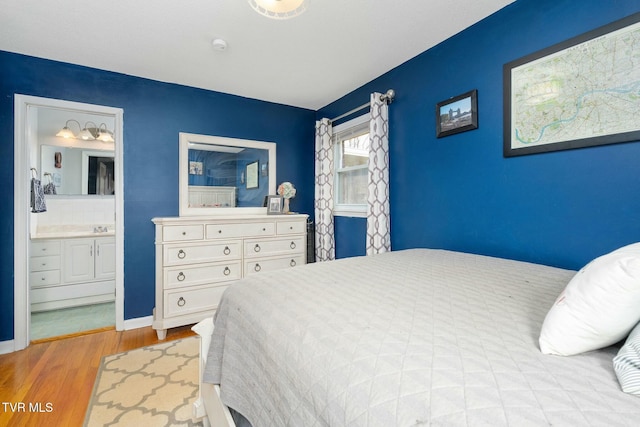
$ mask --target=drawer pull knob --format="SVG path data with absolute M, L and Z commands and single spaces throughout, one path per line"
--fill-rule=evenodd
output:
M 293 226 L 288 227 L 291 229 L 289 230 L 293 230 Z
M 221 234 L 222 232 L 221 228 L 220 230 L 219 228 L 218 233 Z
M 186 236 L 186 232 L 184 230 L 182 233 L 183 236 Z
M 254 267 L 254 271 L 259 272 L 261 269 L 261 267 L 259 263 L 256 263 Z
M 182 297 L 181 296 L 177 302 L 177 304 L 179 307 L 183 307 L 186 303 L 186 300 Z
M 177 255 L 179 259 L 184 259 L 186 257 L 186 253 L 183 249 L 179 250 L 178 255 Z
M 228 276 L 231 272 L 232 271 L 228 268 L 230 267 L 225 267 L 224 272 L 223 272 L 225 276 Z
M 227 245 L 224 249 L 224 251 L 223 251 L 225 255 L 229 255 L 230 253 L 231 252 L 229 247 Z
M 293 249 L 297 248 L 296 247 L 295 241 L 294 243 L 293 240 L 290 244 L 290 248 Z
M 183 272 L 180 272 L 177 276 L 177 280 L 180 281 L 184 281 L 186 277 Z
M 45 281 L 47 279 L 43 276 L 41 279 L 41 281 Z
M 292 267 L 296 266 L 296 262 L 293 258 L 292 260 L 291 258 L 290 265 Z
M 254 248 L 255 253 L 256 252 L 260 252 L 261 249 L 259 244 L 256 244 Z
M 266 231 L 266 228 L 262 228 L 262 231 Z

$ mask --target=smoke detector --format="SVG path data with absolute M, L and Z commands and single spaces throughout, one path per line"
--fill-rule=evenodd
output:
M 218 38 L 217 38 L 212 41 L 213 48 L 218 51 L 225 51 L 227 48 L 227 43 L 225 40 Z

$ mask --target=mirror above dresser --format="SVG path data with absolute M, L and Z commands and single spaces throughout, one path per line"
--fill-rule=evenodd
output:
M 276 143 L 185 133 L 180 133 L 179 140 L 179 216 L 191 216 L 241 214 L 265 214 L 264 200 L 266 196 L 276 194 Z

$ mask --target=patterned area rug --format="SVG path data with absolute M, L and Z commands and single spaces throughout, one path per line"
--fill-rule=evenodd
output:
M 92 396 L 85 418 L 84 427 L 103 426 L 198 426 L 203 424 L 192 422 L 192 405 L 198 395 L 198 362 L 199 344 L 197 336 L 168 342 L 109 356 L 103 358 L 97 377 Z

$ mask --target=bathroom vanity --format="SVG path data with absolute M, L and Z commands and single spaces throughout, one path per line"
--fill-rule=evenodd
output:
M 32 312 L 45 311 L 63 308 L 114 301 L 115 297 L 115 236 L 107 228 L 100 228 L 107 231 L 93 231 L 97 228 L 72 231 L 68 229 L 44 232 L 32 236 L 30 250 L 29 276 L 31 308 Z

